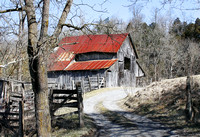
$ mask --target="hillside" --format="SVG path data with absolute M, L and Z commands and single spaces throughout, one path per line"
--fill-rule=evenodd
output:
M 125 106 L 129 108 L 133 113 L 145 116 L 155 121 L 157 121 L 173 129 L 176 134 L 183 136 L 195 136 L 200 135 L 200 132 L 199 123 L 186 122 L 185 117 L 186 95 L 186 77 L 183 77 L 179 78 L 163 80 L 159 82 L 155 82 L 148 86 L 144 88 L 140 89 L 136 92 L 129 95 L 124 101 Z M 198 94 L 198 89 L 197 92 L 194 92 L 193 93 L 193 101 L 196 102 L 200 102 L 200 98 Z M 200 76 L 199 75 L 197 76 L 193 76 L 195 85 L 199 89 L 199 85 L 195 83 L 199 83 Z M 198 103 L 198 107 L 199 109 L 199 105 Z

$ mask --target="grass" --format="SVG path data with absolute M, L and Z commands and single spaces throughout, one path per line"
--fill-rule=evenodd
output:
M 91 118 L 86 115 L 84 115 L 84 120 L 85 126 L 83 128 L 79 128 L 78 114 L 73 114 L 71 115 L 63 115 L 58 118 L 54 120 L 53 121 L 53 125 L 52 123 L 53 129 L 52 136 L 57 137 L 73 137 L 86 136 L 90 136 L 94 134 L 95 134 L 96 130 L 96 126 Z

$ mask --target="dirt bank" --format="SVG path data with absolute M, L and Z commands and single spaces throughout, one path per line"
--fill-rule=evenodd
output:
M 175 133 L 181 136 L 198 136 L 200 135 L 200 131 L 199 124 L 197 123 L 195 124 L 191 122 L 186 122 L 185 116 L 186 96 L 186 77 L 182 77 L 180 78 L 179 78 L 163 80 L 159 82 L 155 82 L 148 86 L 135 92 L 130 93 L 128 97 L 124 100 L 124 104 L 133 111 L 133 113 L 145 116 L 153 120 L 163 124 L 166 126 L 175 130 Z M 197 76 L 193 76 L 192 88 L 194 89 L 199 86 L 200 81 L 199 80 L 200 76 L 199 75 Z M 195 101 L 200 102 L 199 94 L 195 91 L 196 92 L 192 93 L 195 98 L 194 102 Z

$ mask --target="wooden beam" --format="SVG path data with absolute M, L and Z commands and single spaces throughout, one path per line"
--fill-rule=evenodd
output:
M 89 76 L 88 77 L 89 88 L 91 92 L 92 90 L 91 81 Z
M 67 90 L 57 89 L 53 89 L 53 94 L 77 94 L 76 90 Z
M 67 99 L 72 100 L 77 100 L 77 97 L 73 97 L 63 96 L 57 96 L 52 98 L 57 99 L 66 99 L 69 100 Z
M 18 113 L 12 113 L 0 112 L 0 115 L 14 115 L 18 116 L 20 114 Z
M 77 108 L 78 106 L 78 102 L 71 102 L 73 103 L 68 103 L 61 106 L 63 107 L 72 107 Z
M 19 134 L 19 137 L 23 137 L 24 135 L 24 114 L 23 107 L 23 103 L 21 100 L 19 103 L 19 132 L 18 130 Z
M 78 107 L 79 121 L 79 126 L 80 128 L 84 127 L 84 122 L 83 118 L 84 120 L 83 111 L 83 102 L 82 93 L 81 84 L 79 81 L 76 85 L 77 94 L 78 100 Z
M 100 81 L 99 74 L 97 74 L 97 82 L 98 90 L 100 87 Z

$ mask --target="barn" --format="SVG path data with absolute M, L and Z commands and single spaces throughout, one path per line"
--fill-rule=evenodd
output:
M 87 35 L 66 37 L 61 40 L 58 47 L 55 48 L 53 52 L 50 56 L 48 63 L 48 81 L 49 85 L 62 89 L 73 89 L 76 82 L 81 82 L 83 88 L 85 92 L 104 87 L 110 87 L 127 86 L 136 87 L 136 79 L 145 75 L 145 73 L 137 62 L 138 56 L 137 52 L 130 34 L 125 33 L 123 34 L 115 34 L 91 35 Z

